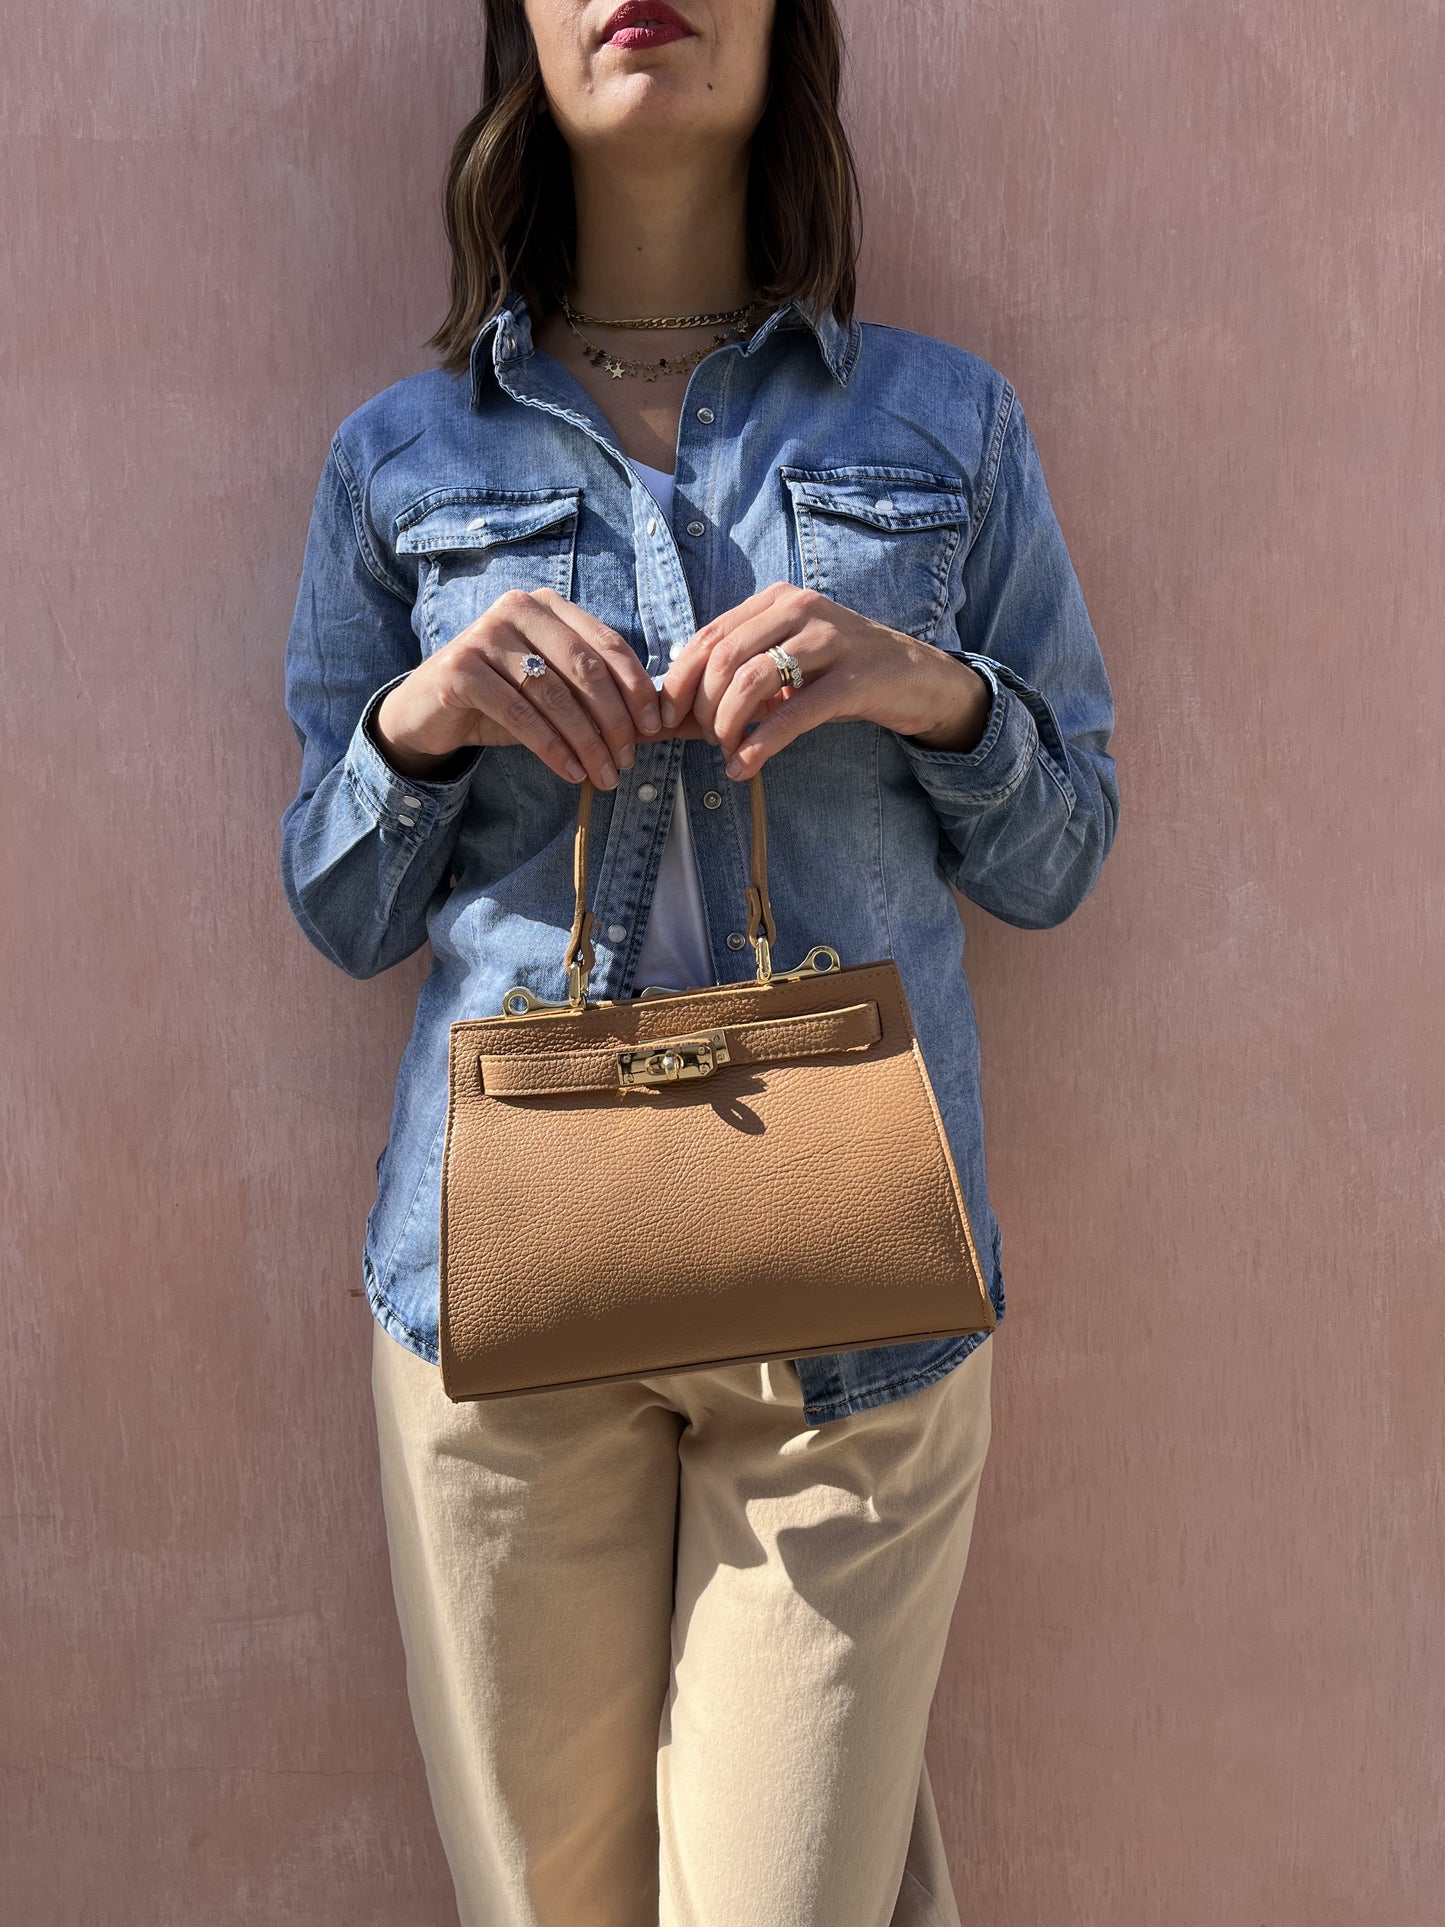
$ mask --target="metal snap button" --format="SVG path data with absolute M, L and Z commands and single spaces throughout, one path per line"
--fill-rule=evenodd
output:
M 484 516 L 478 515 L 471 518 L 466 524 L 467 532 L 473 532 L 480 531 L 486 527 L 486 521 Z
M 616 923 L 607 926 L 607 934 L 610 941 L 615 942 L 621 942 L 627 935 L 627 927 Z
M 705 807 L 709 809 L 716 809 L 721 805 L 722 799 L 720 792 L 711 789 L 705 792 L 702 799 Z
M 640 800 L 650 802 L 657 796 L 656 786 L 650 782 L 645 782 L 638 787 L 637 794 Z
M 704 424 L 710 424 L 715 420 L 713 411 L 705 405 L 698 408 L 696 412 L 698 420 Z
M 693 519 L 686 526 L 688 535 L 694 537 L 701 537 L 705 532 L 705 524 L 700 520 Z
M 413 827 L 416 821 L 415 817 L 407 814 L 398 814 L 398 822 L 407 827 Z
M 734 950 L 740 950 L 746 945 L 746 938 L 743 933 L 731 932 L 726 937 L 727 946 Z
M 654 517 L 649 517 L 646 524 L 646 532 L 649 536 L 655 534 L 657 527 L 657 519 Z

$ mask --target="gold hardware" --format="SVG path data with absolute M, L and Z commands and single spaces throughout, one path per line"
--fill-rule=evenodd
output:
M 565 1011 L 572 1008 L 569 1002 L 555 1003 L 539 998 L 527 986 L 518 984 L 511 987 L 503 996 L 501 1014 L 506 1017 L 523 1017 L 536 1013 Z
M 842 968 L 840 954 L 835 948 L 825 945 L 816 945 L 811 947 L 799 971 L 814 974 L 821 974 L 830 970 L 835 971 Z M 826 957 L 832 961 L 821 965 L 813 961 L 818 957 Z
M 501 1015 L 515 1021 L 564 1013 L 581 1014 L 584 1009 L 627 1007 L 640 1000 L 659 1001 L 665 998 L 694 997 L 715 986 L 699 986 L 677 990 L 651 986 L 627 999 L 601 999 L 579 1002 L 571 1000 L 554 1002 L 540 998 L 526 986 L 518 984 L 510 988 L 503 996 Z M 796 969 L 786 972 L 770 972 L 766 979 L 760 976 L 747 987 L 792 981 L 815 975 L 831 974 L 842 968 L 839 952 L 830 945 L 814 945 Z M 580 974 L 581 966 L 570 966 L 568 975 L 575 970 Z M 722 988 L 743 988 L 739 983 Z
M 815 975 L 830 974 L 842 969 L 839 951 L 830 946 L 816 945 L 810 948 L 803 961 L 796 969 L 786 972 L 771 972 L 768 981 L 772 983 L 791 981 Z M 824 963 L 815 962 L 819 958 L 825 958 L 831 961 Z
M 700 1078 L 711 1074 L 718 1065 L 731 1061 L 724 1032 L 719 1030 L 655 1040 L 643 1045 L 623 1049 L 616 1052 L 620 1087 L 661 1084 Z

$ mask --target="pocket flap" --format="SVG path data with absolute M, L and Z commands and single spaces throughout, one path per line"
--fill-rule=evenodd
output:
M 948 526 L 966 526 L 969 518 L 967 499 L 962 487 L 946 478 L 889 469 L 836 468 L 828 470 L 806 470 L 787 466 L 779 470 L 795 507 L 851 519 L 885 531 Z
M 435 553 L 483 548 L 528 538 L 575 517 L 583 491 L 576 489 L 492 491 L 457 489 L 430 492 L 399 513 L 394 547 L 398 553 Z

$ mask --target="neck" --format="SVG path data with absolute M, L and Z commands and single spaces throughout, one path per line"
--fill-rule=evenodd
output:
M 569 295 L 577 309 L 604 317 L 658 316 L 730 309 L 745 304 L 752 292 L 746 249 L 747 149 L 723 157 L 707 154 L 650 171 L 594 154 L 573 155 L 573 175 L 577 214 L 576 273 Z

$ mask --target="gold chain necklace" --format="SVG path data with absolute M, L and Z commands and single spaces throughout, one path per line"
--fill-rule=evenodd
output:
M 559 298 L 568 326 L 577 337 L 591 366 L 605 367 L 614 380 L 628 374 L 653 382 L 661 374 L 686 374 L 717 346 L 726 345 L 730 339 L 746 337 L 751 331 L 746 320 L 761 297 L 756 295 L 739 309 L 682 317 L 650 317 L 611 319 L 587 315 L 573 309 L 564 292 Z M 647 361 L 619 357 L 585 337 L 578 325 L 579 321 L 597 325 L 637 328 L 679 328 L 730 323 L 725 332 L 715 333 L 710 345 L 679 355 Z

